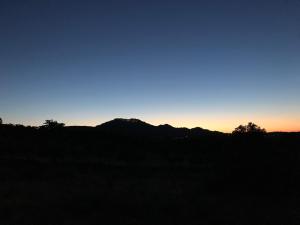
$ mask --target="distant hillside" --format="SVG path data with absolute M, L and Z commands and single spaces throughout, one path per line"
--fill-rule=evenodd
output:
M 129 119 L 117 118 L 110 121 L 109 121 L 95 127 L 109 129 L 149 129 L 154 128 L 154 126 L 138 119 Z
M 183 138 L 196 136 L 201 135 L 210 135 L 223 134 L 220 132 L 210 131 L 210 130 L 199 128 L 187 129 L 189 128 L 176 128 L 168 124 L 161 125 L 155 126 L 145 122 L 138 119 L 131 118 L 131 119 L 116 118 L 116 119 L 109 121 L 95 127 L 103 131 L 116 134 L 120 134 L 128 136 L 128 135 L 154 137 L 160 137 Z

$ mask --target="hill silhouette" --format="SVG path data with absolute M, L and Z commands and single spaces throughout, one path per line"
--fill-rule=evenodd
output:
M 111 134 L 115 134 L 127 136 L 145 137 L 152 138 L 186 138 L 199 135 L 199 136 L 208 135 L 213 135 L 222 134 L 221 132 L 211 131 L 206 129 L 198 128 L 200 127 L 190 129 L 186 128 L 176 128 L 168 124 L 166 124 L 155 126 L 138 119 L 133 118 L 129 119 L 117 118 L 110 121 L 104 123 L 100 125 L 96 126 L 97 129 Z
M 116 118 L 116 119 L 109 121 L 95 127 L 97 128 L 104 131 L 109 132 L 116 134 L 132 135 L 143 136 L 149 135 L 153 135 L 155 131 L 155 126 L 152 125 L 142 121 L 138 119 L 130 119 Z

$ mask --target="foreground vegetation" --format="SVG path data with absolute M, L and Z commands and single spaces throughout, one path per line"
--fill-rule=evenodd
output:
M 300 182 L 299 178 L 300 166 L 299 161 L 300 133 L 266 133 L 263 129 L 251 124 L 238 128 L 231 134 L 209 131 L 199 128 L 195 129 L 176 128 L 166 125 L 154 128 L 138 121 L 115 121 L 96 127 L 65 127 L 60 123 L 49 120 L 40 128 L 1 124 L 0 129 L 1 162 L 0 211 L 4 213 L 0 218 L 1 224 L 133 224 L 280 224 L 300 224 Z M 256 128 L 251 130 L 249 125 Z

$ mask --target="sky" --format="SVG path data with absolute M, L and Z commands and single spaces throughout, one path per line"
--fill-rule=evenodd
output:
M 115 118 L 137 118 L 156 125 L 168 123 L 177 127 L 201 127 L 213 130 L 229 132 L 239 125 L 251 121 L 270 131 L 300 131 L 300 0 L 180 0 L 144 0 L 94 0 L 0 0 L 0 116 L 5 123 L 14 123 L 28 125 L 41 125 L 45 119 L 54 119 L 69 125 L 96 125 Z

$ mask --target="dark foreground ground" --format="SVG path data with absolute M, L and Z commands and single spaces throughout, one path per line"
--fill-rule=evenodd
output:
M 199 139 L 177 140 L 171 139 L 163 140 L 152 140 L 109 137 L 102 134 L 76 135 L 72 132 L 58 133 L 47 132 L 42 134 L 36 132 L 5 133 L 0 140 L 1 148 L 0 175 L 0 225 L 38 225 L 115 224 L 126 225 L 161 224 L 166 225 L 219 224 L 292 225 L 300 224 L 300 209 L 299 136 L 287 135 L 271 137 L 240 137 L 216 136 Z
M 232 189 L 221 185 L 221 181 L 215 181 L 209 171 L 202 168 L 192 168 L 178 167 L 170 168 L 160 167 L 116 166 L 112 167 L 81 163 L 75 164 L 68 163 L 58 164 L 21 162 L 1 162 L 1 190 L 0 194 L 1 204 L 1 224 L 300 224 L 300 217 L 299 196 L 294 193 L 257 193 L 246 188 L 239 190 L 231 183 Z

